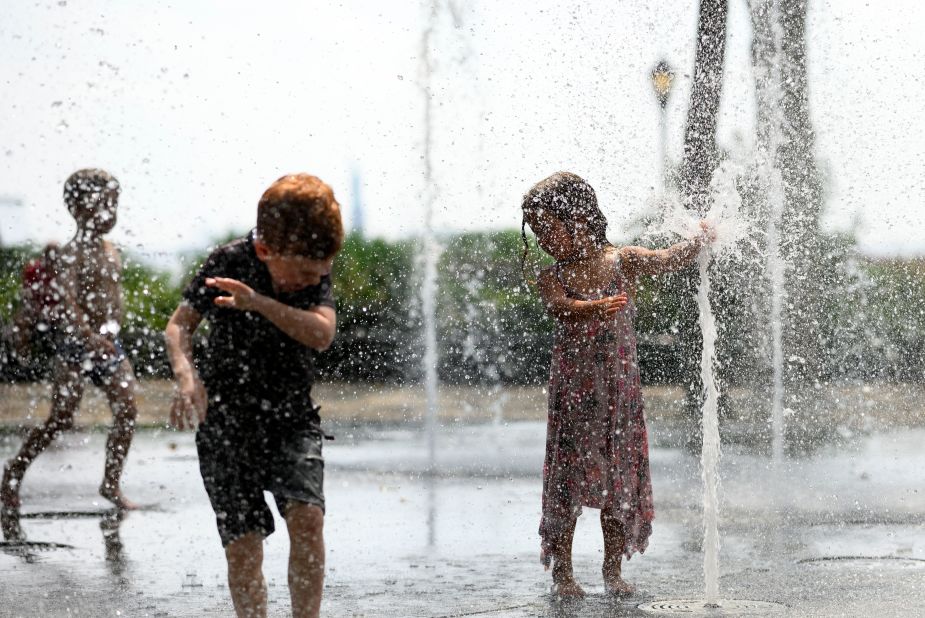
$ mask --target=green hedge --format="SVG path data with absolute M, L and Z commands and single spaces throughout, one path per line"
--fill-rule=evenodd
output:
M 445 238 L 438 266 L 439 293 L 437 305 L 441 379 L 455 383 L 543 383 L 548 371 L 552 325 L 539 302 L 535 287 L 524 282 L 520 261 L 522 246 L 518 231 L 461 234 Z M 851 238 L 828 236 L 819 275 L 828 283 L 819 308 L 819 326 L 826 342 L 826 376 L 918 380 L 925 374 L 925 311 L 925 267 L 918 261 L 869 262 L 853 256 Z M 415 241 L 393 241 L 349 235 L 335 263 L 334 282 L 338 306 L 338 337 L 330 350 L 319 356 L 319 369 L 330 379 L 395 382 L 420 379 L 422 322 L 417 295 L 422 286 Z M 745 257 L 715 266 L 713 306 L 721 326 L 719 348 L 721 378 L 727 382 L 767 379 L 767 351 L 756 310 L 762 299 L 760 286 L 751 286 L 762 275 L 754 259 Z M 162 335 L 168 317 L 179 301 L 182 284 L 128 256 L 124 270 L 125 317 L 122 336 L 139 375 L 169 376 Z M 677 382 L 686 379 L 676 334 L 692 308 L 684 273 L 640 281 L 637 322 L 643 378 L 649 382 Z M 21 267 L 39 249 L 28 246 L 0 248 L 0 317 L 7 321 L 17 306 Z M 7 362 L 2 369 L 8 378 L 31 379 L 42 373 L 20 369 Z M 544 262 L 534 243 L 527 265 L 531 272 Z M 189 259 L 194 270 L 205 254 Z

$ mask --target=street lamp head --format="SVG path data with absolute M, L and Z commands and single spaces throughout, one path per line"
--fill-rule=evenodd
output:
M 660 60 L 651 73 L 651 78 L 657 99 L 662 109 L 666 107 L 674 74 L 673 71 L 666 61 Z

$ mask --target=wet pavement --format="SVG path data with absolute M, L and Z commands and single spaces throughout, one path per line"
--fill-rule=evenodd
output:
M 625 600 L 605 597 L 600 579 L 601 539 L 596 512 L 588 510 L 580 520 L 575 542 L 576 576 L 590 594 L 584 602 L 560 605 L 549 596 L 549 579 L 537 560 L 540 481 L 545 426 L 540 422 L 449 426 L 439 431 L 437 474 L 428 475 L 426 439 L 420 427 L 334 427 L 338 440 L 326 444 L 328 513 L 326 518 L 327 574 L 323 613 L 329 616 L 592 616 L 651 616 L 636 607 L 652 602 L 699 598 L 702 594 L 699 468 L 695 459 L 668 439 L 679 429 L 653 424 L 652 463 L 657 516 L 648 551 L 625 564 L 624 575 L 638 586 L 638 592 Z M 925 616 L 925 429 L 908 429 L 855 437 L 773 468 L 766 456 L 739 446 L 727 446 L 722 462 L 721 591 L 724 598 L 783 603 L 782 610 L 711 611 L 705 615 L 867 616 Z M 233 616 L 225 581 L 224 560 L 210 508 L 199 477 L 192 435 L 146 430 L 137 435 L 125 477 L 125 493 L 148 508 L 119 518 L 94 494 L 102 474 L 104 433 L 73 433 L 38 459 L 24 481 L 21 525 L 29 544 L 0 547 L 0 616 Z M 272 615 L 288 616 L 286 577 L 287 538 L 281 522 L 266 543 L 265 562 Z M 0 436 L 0 456 L 8 458 L 19 444 L 16 436 Z

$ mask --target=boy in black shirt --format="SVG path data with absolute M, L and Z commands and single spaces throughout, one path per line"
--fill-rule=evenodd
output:
M 344 239 L 339 207 L 329 186 L 313 176 L 302 174 L 282 177 L 267 189 L 258 203 L 257 228 L 248 236 L 216 249 L 183 292 L 184 300 L 172 316 L 166 330 L 168 352 L 178 387 L 171 411 L 171 422 L 178 428 L 198 426 L 196 441 L 204 484 L 212 504 L 228 564 L 229 589 L 238 616 L 266 616 L 266 586 L 262 573 L 262 540 L 274 530 L 272 515 L 263 497 L 263 490 L 272 492 L 290 533 L 289 583 L 294 616 L 318 616 L 324 577 L 323 515 L 324 511 L 322 441 L 318 412 L 310 397 L 314 374 L 314 353 L 326 349 L 334 339 L 336 320 L 330 277 L 331 264 Z M 193 363 L 191 337 L 203 318 L 211 323 L 205 355 Z

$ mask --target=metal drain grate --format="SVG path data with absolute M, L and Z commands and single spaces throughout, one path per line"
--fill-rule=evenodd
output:
M 656 613 L 710 616 L 727 616 L 740 614 L 744 615 L 767 614 L 782 612 L 786 610 L 786 606 L 776 603 L 753 600 L 732 600 L 722 599 L 715 605 L 708 606 L 705 600 L 701 599 L 688 600 L 672 600 L 658 601 L 642 604 L 637 607 L 643 611 Z
M 824 567 L 837 567 L 867 569 L 925 569 L 925 559 L 899 556 L 826 556 L 799 560 L 797 564 Z

